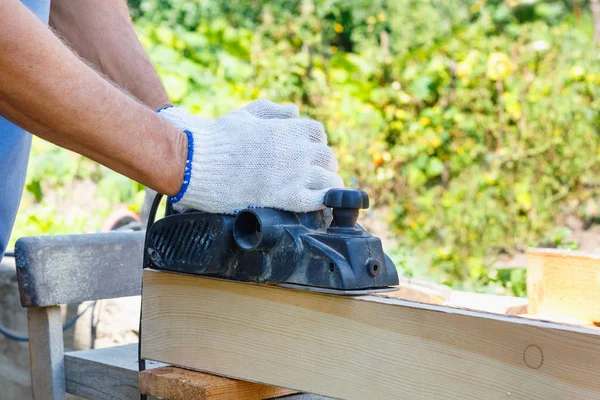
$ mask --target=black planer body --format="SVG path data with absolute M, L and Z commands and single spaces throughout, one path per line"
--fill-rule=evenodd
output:
M 146 234 L 144 268 L 247 282 L 274 284 L 301 289 L 341 294 L 359 294 L 389 290 L 390 286 L 398 284 L 398 276 L 394 265 L 383 251 L 380 239 L 371 235 L 356 223 L 359 209 L 368 207 L 368 198 L 366 192 L 347 189 L 332 189 L 327 194 L 324 202 L 326 209 L 308 213 L 295 213 L 266 208 L 246 209 L 235 215 L 216 214 L 194 211 L 167 214 L 165 218 L 150 223 Z

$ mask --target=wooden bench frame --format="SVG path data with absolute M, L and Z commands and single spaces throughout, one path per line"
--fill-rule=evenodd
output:
M 85 301 L 141 295 L 141 274 L 144 236 L 144 232 L 116 232 L 101 234 L 37 237 L 20 238 L 16 243 L 15 252 L 18 282 L 22 306 L 27 308 L 32 389 L 34 399 L 64 399 L 67 392 L 65 374 L 65 357 L 63 343 L 61 304 L 79 303 Z

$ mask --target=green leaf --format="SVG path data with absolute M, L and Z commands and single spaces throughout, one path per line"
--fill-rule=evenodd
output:
M 44 196 L 43 195 L 42 187 L 41 186 L 40 181 L 36 180 L 32 181 L 26 185 L 26 190 L 34 196 L 36 202 L 41 202 Z
M 433 84 L 434 82 L 432 78 L 426 75 L 420 76 L 410 85 L 410 92 L 417 98 L 422 101 L 428 99 L 432 95 L 433 91 Z
M 428 177 L 432 178 L 435 177 L 440 176 L 444 170 L 444 166 L 443 162 L 436 157 L 431 157 L 428 162 L 426 173 L 427 173 Z
M 427 177 L 422 171 L 422 170 L 417 167 L 413 165 L 409 165 L 405 171 L 407 181 L 410 186 L 414 187 L 423 185 L 427 181 Z

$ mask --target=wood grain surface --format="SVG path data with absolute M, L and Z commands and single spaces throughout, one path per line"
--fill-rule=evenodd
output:
M 527 290 L 529 301 L 528 314 L 540 315 L 551 318 L 560 317 L 589 322 L 600 322 L 600 255 L 587 253 L 553 249 L 531 249 L 527 256 Z
M 232 399 L 243 400 L 259 400 L 288 395 L 296 393 L 292 390 L 261 384 L 231 379 L 204 373 L 168 366 L 144 371 L 139 374 L 139 389 L 141 393 L 149 394 L 157 398 L 173 400 L 228 400 Z
M 331 296 L 285 289 L 178 275 L 146 270 L 144 274 L 142 349 L 143 357 L 221 375 L 347 399 L 600 399 L 600 333 L 593 330 L 519 318 L 371 296 L 355 297 Z

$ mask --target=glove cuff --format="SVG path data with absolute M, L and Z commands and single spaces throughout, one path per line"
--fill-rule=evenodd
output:
M 161 112 L 170 108 L 174 108 L 176 106 L 172 105 L 167 105 L 162 107 L 157 110 L 156 109 L 156 113 L 160 114 Z
M 168 198 L 168 201 L 173 204 L 176 203 L 182 199 L 188 188 L 191 177 L 192 171 L 192 163 L 194 152 L 194 141 L 193 134 L 188 130 L 182 131 L 186 134 L 188 142 L 188 151 L 185 170 L 182 185 L 180 191 L 174 196 Z

